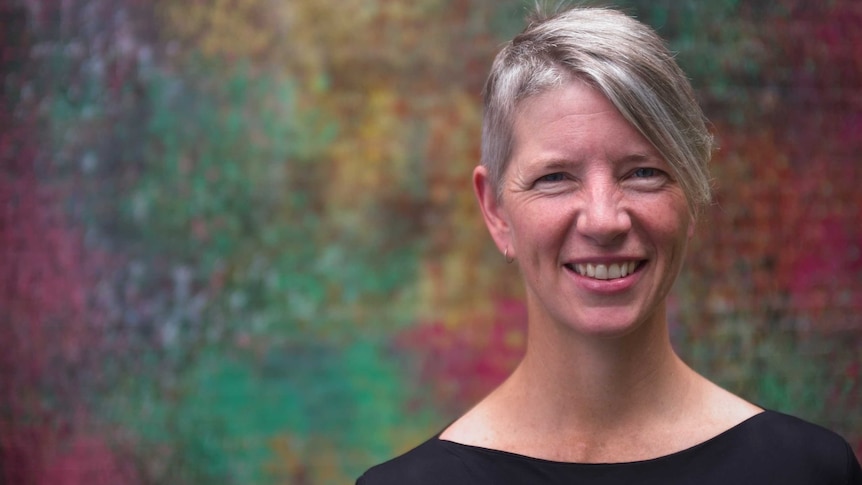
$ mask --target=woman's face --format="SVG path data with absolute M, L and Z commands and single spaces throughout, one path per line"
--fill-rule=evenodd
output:
M 668 165 L 649 142 L 633 128 L 601 93 L 578 80 L 521 102 L 514 126 L 515 147 L 501 182 L 501 194 L 498 199 L 483 167 L 476 168 L 473 181 L 486 222 L 499 248 L 516 258 L 525 281 L 531 321 L 551 321 L 583 334 L 606 336 L 624 335 L 647 322 L 665 324 L 665 299 L 680 269 L 693 226 L 684 193 L 672 176 Z

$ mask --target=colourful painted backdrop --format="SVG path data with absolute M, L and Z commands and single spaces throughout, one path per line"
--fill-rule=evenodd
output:
M 365 468 L 410 447 L 442 427 L 504 377 L 522 351 L 524 310 L 517 274 L 490 245 L 467 182 L 478 155 L 480 87 L 498 44 L 519 30 L 526 3 L 519 0 L 210 0 L 3 0 L 0 7 L 0 482 L 6 484 L 348 484 Z M 721 145 L 714 162 L 717 200 L 706 215 L 673 300 L 672 323 L 675 346 L 698 370 L 751 400 L 832 427 L 862 452 L 862 284 L 862 6 L 856 1 L 632 0 L 618 3 L 661 30 L 691 76 Z

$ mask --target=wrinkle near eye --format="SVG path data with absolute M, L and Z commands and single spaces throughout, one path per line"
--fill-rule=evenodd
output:
M 533 184 L 526 178 L 519 174 L 512 177 L 510 182 L 507 184 L 510 192 L 516 192 L 514 193 L 524 192 L 530 189 Z

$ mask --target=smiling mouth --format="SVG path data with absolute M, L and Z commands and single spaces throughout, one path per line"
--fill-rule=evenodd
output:
M 622 278 L 632 274 L 638 267 L 641 261 L 631 261 L 626 262 L 607 264 L 594 264 L 590 263 L 582 264 L 566 264 L 565 266 L 579 275 L 599 280 L 608 280 Z

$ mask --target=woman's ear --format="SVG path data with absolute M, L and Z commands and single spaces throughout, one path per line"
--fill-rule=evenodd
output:
M 500 252 L 506 254 L 506 258 L 516 258 L 515 249 L 511 243 L 512 234 L 508 216 L 501 202 L 497 192 L 488 175 L 488 171 L 485 166 L 479 165 L 473 170 L 473 185 L 484 220 L 489 231 Z

